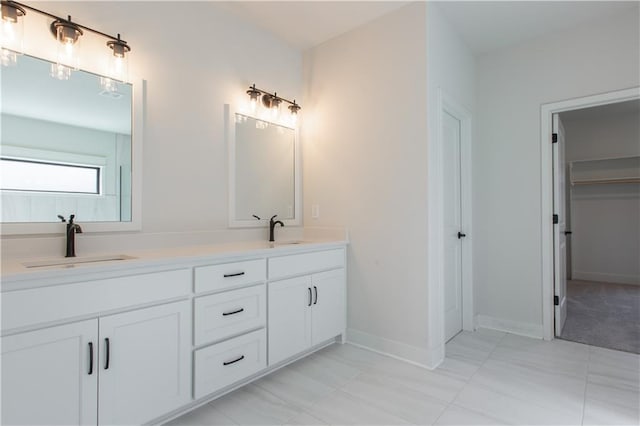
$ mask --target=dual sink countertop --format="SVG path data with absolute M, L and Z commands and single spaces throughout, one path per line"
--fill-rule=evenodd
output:
M 33 280 L 54 279 L 66 279 L 89 274 L 112 272 L 134 269 L 141 269 L 168 266 L 177 266 L 214 261 L 237 260 L 238 257 L 253 256 L 257 257 L 264 256 L 293 254 L 309 250 L 326 249 L 347 245 L 347 240 L 315 240 L 297 240 L 272 243 L 265 241 L 259 241 L 187 246 L 161 249 L 126 251 L 119 253 L 92 254 L 84 256 L 80 255 L 74 258 L 57 257 L 34 259 L 2 259 L 1 278 L 2 292 L 20 289 L 20 283 Z

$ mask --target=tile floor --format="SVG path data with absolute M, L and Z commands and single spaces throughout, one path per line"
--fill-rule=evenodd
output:
M 350 345 L 333 345 L 168 423 L 174 425 L 319 425 L 325 424 L 378 425 L 420 424 L 455 425 L 521 424 L 588 425 L 623 424 L 638 425 L 640 421 L 640 356 L 561 340 L 547 342 L 494 331 L 482 330 L 473 333 L 462 332 L 448 343 L 446 360 L 437 370 L 430 371 Z

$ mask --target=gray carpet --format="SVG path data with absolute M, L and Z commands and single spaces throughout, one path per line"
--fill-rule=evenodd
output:
M 560 338 L 586 344 L 640 354 L 640 286 L 586 281 L 572 280 L 567 282 L 567 293 L 568 301 L 566 322 Z

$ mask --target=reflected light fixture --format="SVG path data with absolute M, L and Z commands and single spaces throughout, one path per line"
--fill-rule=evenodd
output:
M 298 113 L 302 107 L 294 101 L 288 100 L 277 95 L 277 92 L 272 93 L 256 88 L 254 83 L 246 92 L 250 98 L 250 108 L 252 112 L 256 111 L 258 104 L 258 98 L 262 97 L 262 105 L 271 112 L 272 119 L 278 119 L 280 112 L 280 105 L 284 102 L 289 104 L 288 108 L 291 114 L 291 120 L 294 124 L 297 120 Z
M 19 5 L 11 1 L 2 1 L 0 7 L 1 11 L 0 46 L 0 63 L 4 66 L 9 66 L 17 64 L 17 56 L 23 54 L 23 37 L 24 23 L 22 17 L 26 15 L 25 9 Z

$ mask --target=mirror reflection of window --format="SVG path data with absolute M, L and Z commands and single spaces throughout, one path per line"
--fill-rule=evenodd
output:
M 279 219 L 294 219 L 295 187 L 295 130 L 293 129 L 239 114 L 236 114 L 235 126 L 236 148 L 236 220 L 253 220 L 255 215 L 262 218 L 268 218 L 277 214 Z
M 19 57 L 16 66 L 3 67 L 0 77 L 2 96 L 1 108 L 0 157 L 2 161 L 2 182 L 0 188 L 2 223 L 57 222 L 57 215 L 74 214 L 84 222 L 131 221 L 131 166 L 132 88 L 129 84 L 118 83 L 112 90 L 105 90 L 98 75 L 82 71 L 74 71 L 68 80 L 62 81 L 50 77 L 48 61 L 24 55 Z M 25 173 L 21 185 L 8 179 L 16 179 L 19 173 Z M 33 187 L 34 182 L 47 184 Z

